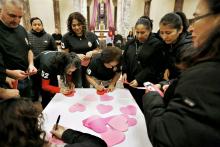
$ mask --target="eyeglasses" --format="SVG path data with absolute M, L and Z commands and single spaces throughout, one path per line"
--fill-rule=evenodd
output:
M 196 18 L 189 19 L 189 24 L 192 25 L 197 21 L 204 18 L 209 16 L 213 14 L 214 13 L 208 13 L 200 16 L 194 17 Z

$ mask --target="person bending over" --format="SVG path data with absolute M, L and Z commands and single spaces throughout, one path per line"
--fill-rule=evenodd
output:
M 107 88 L 107 90 L 111 92 L 112 91 L 114 90 L 116 83 L 118 80 L 120 76 L 121 72 L 121 65 L 122 53 L 120 49 L 116 47 L 108 47 L 104 49 L 103 50 L 100 54 L 98 54 L 93 57 L 87 69 L 87 73 L 86 77 L 90 84 L 94 86 L 97 90 L 101 91 L 105 89 L 106 86 Z

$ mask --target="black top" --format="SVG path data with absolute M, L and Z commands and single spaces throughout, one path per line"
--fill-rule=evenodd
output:
M 220 60 L 213 60 L 200 63 L 188 69 L 181 74 L 179 79 L 175 84 L 168 88 L 165 94 L 165 98 L 161 98 L 159 94 L 154 92 L 144 95 L 143 100 L 144 113 L 146 120 L 148 130 L 148 134 L 153 146 L 162 147 L 220 147 L 220 90 L 219 86 L 220 80 Z M 169 96 L 167 96 L 167 91 L 169 91 Z
M 28 53 L 30 49 L 30 45 L 28 39 L 26 30 L 20 25 L 18 27 L 14 28 L 9 28 L 4 25 L 2 21 L 0 21 L 0 81 L 5 81 L 5 77 L 6 77 L 5 71 L 6 69 L 15 70 L 19 69 L 20 70 L 26 71 L 28 67 L 29 63 L 28 62 Z
M 101 54 L 98 54 L 92 58 L 89 65 L 88 66 L 87 71 L 86 71 L 89 76 L 92 76 L 99 80 L 101 80 L 105 81 L 110 80 L 114 77 L 116 73 L 121 72 L 121 66 L 119 63 L 116 67 L 110 68 L 105 67 L 105 66 L 102 60 L 101 59 Z
M 114 40 L 113 41 L 114 45 L 120 48 L 123 44 L 123 39 L 122 35 L 118 34 L 114 36 Z
M 50 80 L 50 85 L 57 86 L 58 86 L 57 75 L 61 75 L 64 71 L 61 70 L 59 64 L 60 62 L 64 62 L 62 61 L 56 61 L 56 64 L 54 64 L 55 59 L 56 55 L 56 54 L 60 53 L 57 51 L 45 51 L 41 53 L 40 53 L 37 57 L 35 61 L 36 65 L 39 65 L 39 72 L 41 73 L 41 77 L 46 80 Z M 78 87 L 77 82 L 77 78 L 73 78 L 76 76 L 81 73 L 80 72 L 79 69 L 75 69 L 77 70 L 73 72 L 72 77 L 74 83 L 76 87 L 77 89 Z
M 64 146 L 67 147 L 107 147 L 107 144 L 100 138 L 90 134 L 84 133 L 70 129 L 65 130 L 62 136 L 62 140 L 66 143 L 68 143 L 68 144 Z
M 131 41 L 126 44 L 124 53 L 123 54 L 123 67 L 122 69 L 123 73 L 127 73 L 128 82 L 130 82 L 135 79 L 136 79 L 138 83 L 142 86 L 143 86 L 143 82 L 149 81 L 153 83 L 157 83 L 162 80 L 164 71 L 165 69 L 164 55 L 163 50 L 164 52 L 164 46 L 163 42 L 158 39 L 152 34 L 151 34 L 148 39 L 143 43 L 141 43 L 136 40 Z
M 53 33 L 52 36 L 54 39 L 55 40 L 61 40 L 62 39 L 62 35 L 60 34 Z
M 69 52 L 74 52 L 78 54 L 85 54 L 89 51 L 91 51 L 99 46 L 99 40 L 98 40 L 96 35 L 95 34 L 91 32 L 87 32 L 85 36 L 86 37 L 78 37 L 73 34 L 74 33 L 69 32 L 67 33 L 63 36 L 61 45 L 62 49 L 64 49 L 68 48 L 69 50 Z
M 54 40 L 52 36 L 44 31 L 44 30 L 40 32 L 37 32 L 33 30 L 31 30 L 28 34 L 29 42 L 30 40 L 32 50 L 34 54 L 34 58 L 35 57 L 41 53 L 42 52 L 46 50 L 50 50 L 54 51 L 58 49 L 57 48 Z
M 170 74 L 169 79 L 173 79 L 178 77 L 179 76 L 181 72 L 175 65 L 176 63 L 180 63 L 180 58 L 183 52 L 188 49 L 192 49 L 190 48 L 192 45 L 192 37 L 190 33 L 184 33 L 180 35 L 176 43 L 169 45 L 166 46 L 166 50 L 167 65 L 170 72 Z

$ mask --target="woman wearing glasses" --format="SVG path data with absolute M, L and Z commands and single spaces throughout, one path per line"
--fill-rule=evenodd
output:
M 195 11 L 194 16 L 195 18 L 191 20 L 192 24 L 190 25 L 189 30 L 192 34 L 193 47 L 196 49 L 187 50 L 183 54 L 183 58 L 190 59 L 191 65 L 182 73 L 171 94 L 171 90 L 169 96 L 162 99 L 158 93 L 154 92 L 148 92 L 143 98 L 144 115 L 146 116 L 146 121 L 148 129 L 148 134 L 153 146 L 162 147 L 220 147 L 220 90 L 219 86 L 220 80 L 220 15 L 220 0 L 200 0 Z
M 129 89 L 129 90 L 139 106 L 142 110 L 142 103 L 141 99 L 144 93 L 144 90 L 139 89 L 135 88 L 140 86 L 143 87 L 143 83 L 149 81 L 153 83 L 157 83 L 161 81 L 163 79 L 164 67 L 164 59 L 163 55 L 164 45 L 160 40 L 156 38 L 152 32 L 152 24 L 151 20 L 147 17 L 142 17 L 137 20 L 135 27 L 136 34 L 136 38 L 134 40 L 130 41 L 126 44 L 123 56 L 123 65 L 122 72 L 123 74 L 122 79 L 124 83 L 124 87 Z
M 108 46 L 107 48 L 103 49 L 103 51 L 92 58 L 90 64 L 88 65 L 87 72 L 87 76 L 86 74 L 87 79 L 90 83 L 92 85 L 99 91 L 101 91 L 105 89 L 106 86 L 108 91 L 110 92 L 114 90 L 116 83 L 118 80 L 121 74 L 121 66 L 122 52 L 120 48 Z
M 180 12 L 175 12 L 177 13 L 169 13 L 163 16 L 160 21 L 159 28 L 159 34 L 163 41 L 165 42 L 166 46 L 167 69 L 165 73 L 165 79 L 174 79 L 178 77 L 180 73 L 181 65 L 181 61 L 180 56 L 183 51 L 183 50 L 187 49 L 192 46 L 192 39 L 191 35 L 188 31 L 187 33 L 188 26 L 188 22 L 184 13 Z
M 82 67 L 81 70 L 81 76 L 83 76 L 78 78 L 83 80 L 81 80 L 82 83 L 77 84 L 80 85 L 80 84 L 85 88 L 89 88 L 89 84 L 85 77 L 86 69 L 86 68 L 89 63 L 90 59 L 92 56 L 92 55 L 97 53 L 98 51 L 99 53 L 99 42 L 96 35 L 95 34 L 91 32 L 87 32 L 86 24 L 86 20 L 84 16 L 80 13 L 78 12 L 74 12 L 69 15 L 67 22 L 68 33 L 67 33 L 63 36 L 61 45 L 62 49 L 66 51 L 67 52 L 74 52 L 78 55 L 81 60 Z

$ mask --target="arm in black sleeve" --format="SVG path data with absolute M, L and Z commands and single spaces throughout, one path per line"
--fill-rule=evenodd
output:
M 67 143 L 69 144 L 64 147 L 107 147 L 107 144 L 100 138 L 90 134 L 84 133 L 70 129 L 65 130 L 62 136 L 62 140 L 66 143 Z
M 75 88 L 82 88 L 82 84 L 81 75 L 81 67 L 79 68 L 73 72 L 72 77 L 74 85 L 75 83 Z
M 145 67 L 143 70 L 136 75 L 135 74 L 135 78 L 139 84 L 146 82 L 147 82 L 146 79 L 151 79 L 155 78 L 154 75 L 154 74 L 150 68 L 151 67 Z
M 129 45 L 130 44 L 126 44 L 124 50 L 122 57 L 122 74 L 127 73 L 127 63 L 126 60 L 127 62 L 126 56 Z
M 142 100 L 143 102 L 143 104 L 144 114 L 147 126 L 148 134 L 150 140 L 153 146 L 161 147 L 174 146 L 169 135 L 166 124 L 163 120 L 164 115 L 165 117 L 165 112 L 166 108 L 163 102 L 163 100 L 161 96 L 156 92 L 149 92 L 149 93 L 144 95 Z M 172 121 L 171 119 L 170 121 Z M 171 123 L 172 125 L 172 122 Z
M 50 44 L 49 49 L 53 51 L 57 51 L 57 47 L 54 39 L 51 35 L 50 37 Z

